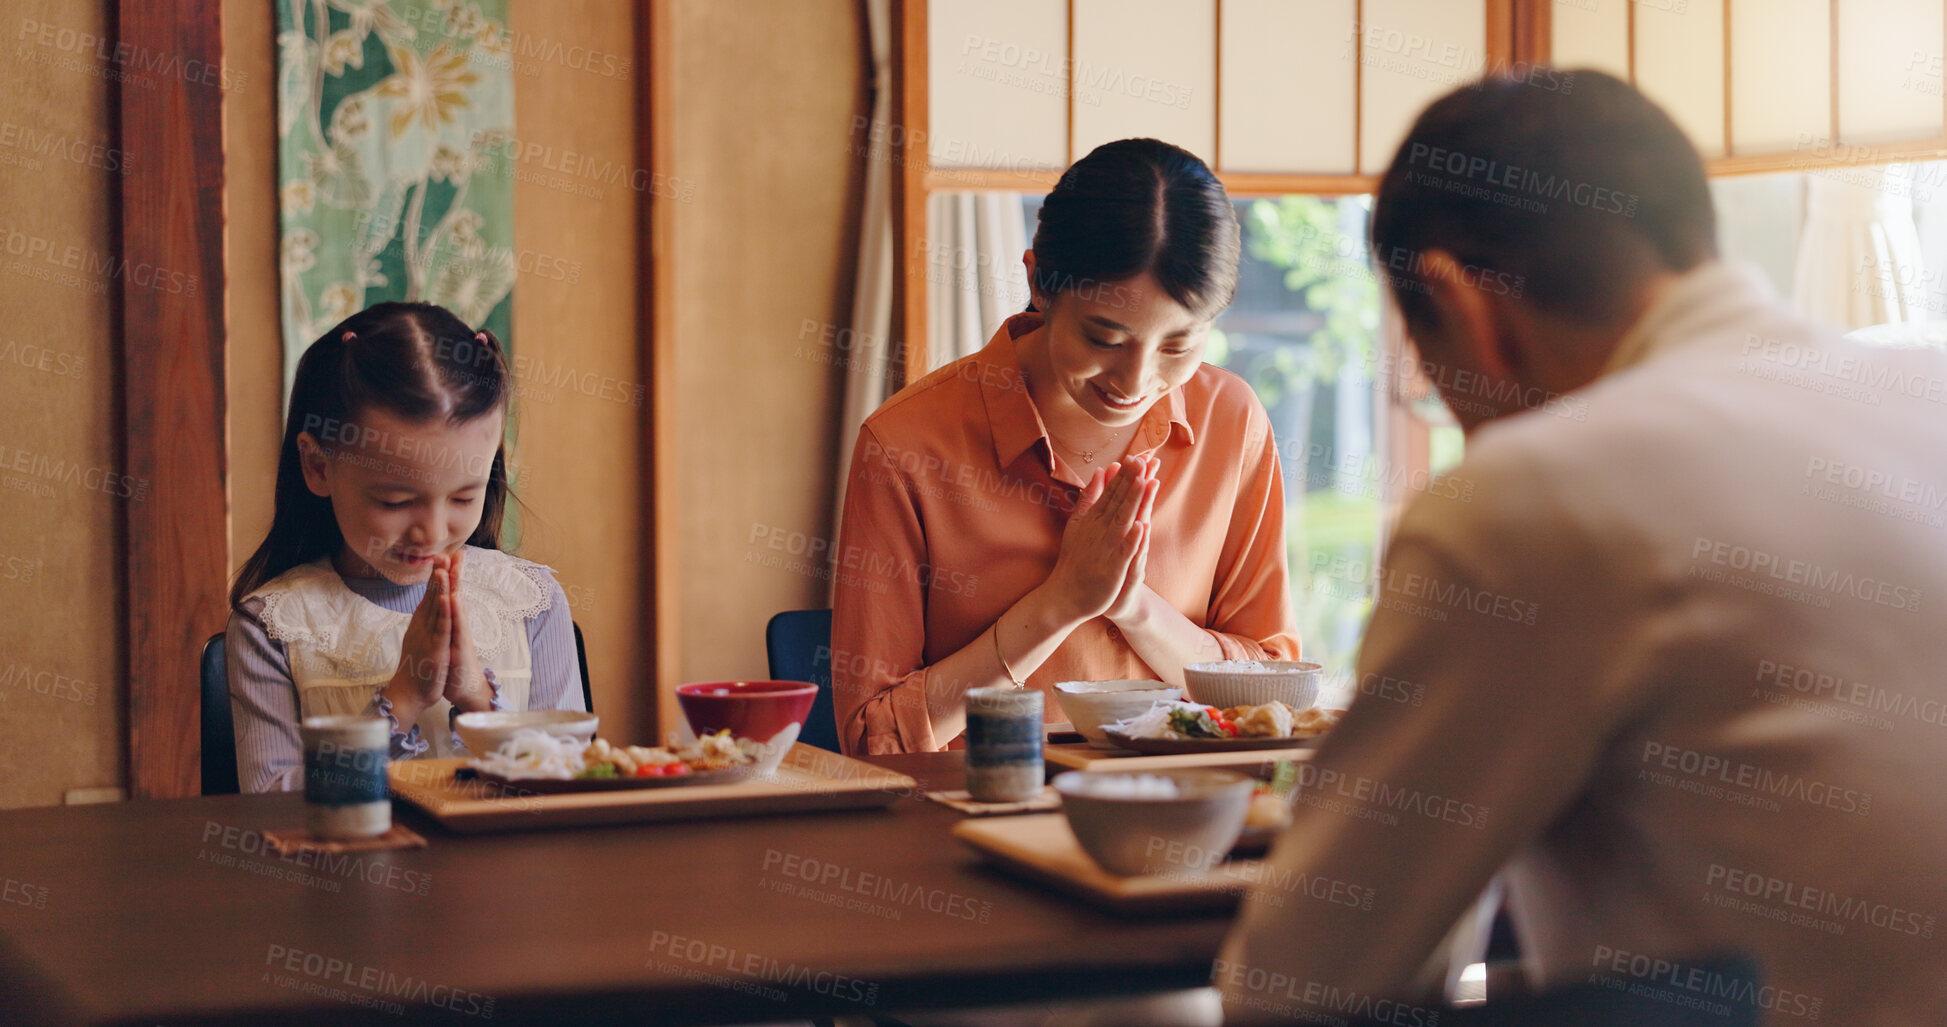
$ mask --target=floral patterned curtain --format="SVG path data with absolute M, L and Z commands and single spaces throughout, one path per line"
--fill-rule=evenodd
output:
M 278 114 L 281 227 L 280 271 L 286 390 L 300 353 L 325 330 L 352 313 L 385 299 L 425 301 L 446 306 L 469 324 L 490 329 L 509 344 L 515 263 L 513 244 L 513 71 L 504 0 L 279 0 Z

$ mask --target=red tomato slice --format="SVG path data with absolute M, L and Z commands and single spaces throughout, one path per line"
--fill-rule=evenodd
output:
M 664 769 L 665 776 L 682 776 L 691 773 L 691 768 L 685 763 L 678 762 L 667 765 Z

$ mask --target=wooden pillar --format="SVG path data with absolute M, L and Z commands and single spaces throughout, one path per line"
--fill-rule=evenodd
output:
M 227 615 L 228 509 L 225 367 L 224 163 L 223 102 L 234 73 L 224 66 L 219 3 L 181 4 L 124 0 L 116 5 L 117 38 L 111 61 L 128 54 L 118 96 L 121 151 L 142 156 L 121 175 L 120 305 L 123 471 L 132 486 L 125 501 L 129 794 L 133 797 L 177 797 L 198 794 L 200 746 L 198 654 L 207 637 L 223 628 Z

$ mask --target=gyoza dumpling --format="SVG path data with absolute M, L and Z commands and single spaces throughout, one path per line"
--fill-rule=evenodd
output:
M 1239 737 L 1268 738 L 1282 738 L 1291 736 L 1294 719 L 1294 709 L 1280 701 L 1273 701 L 1262 705 L 1242 708 L 1242 715 L 1234 717 Z
M 1307 737 L 1314 736 L 1326 732 L 1338 722 L 1343 711 L 1313 707 L 1301 712 L 1294 720 L 1293 729 L 1297 735 Z

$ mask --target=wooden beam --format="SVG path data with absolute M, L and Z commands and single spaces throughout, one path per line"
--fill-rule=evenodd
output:
M 1066 0 L 1066 34 L 1065 38 L 1067 62 L 1065 70 L 1067 75 L 1064 85 L 1066 89 L 1067 113 L 1065 132 L 1065 142 L 1066 164 L 1071 165 L 1080 157 L 1075 150 L 1076 99 L 1075 79 L 1076 75 L 1075 0 Z
M 1344 175 L 1228 172 L 1219 174 L 1218 178 L 1233 197 L 1265 196 L 1272 197 L 1290 194 L 1351 195 L 1372 192 L 1378 188 L 1379 175 Z
M 1377 188 L 1378 177 L 1370 175 L 1262 173 L 1252 172 L 1218 172 L 1217 177 L 1233 196 L 1274 196 L 1292 194 L 1346 195 L 1370 192 Z M 922 182 L 927 193 L 944 191 L 963 192 L 1016 192 L 1030 194 L 1043 194 L 1053 189 L 1061 174 L 1058 170 L 1020 171 L 1009 169 L 951 169 L 931 168 Z
M 1840 84 L 1841 80 L 1840 25 L 1839 0 L 1829 0 L 1829 69 L 1830 125 L 1829 142 L 1836 146 L 1840 139 Z
M 1513 0 L 1513 61 L 1535 65 L 1546 65 L 1552 62 L 1552 10 L 1556 0 Z
M 1222 135 L 1223 113 L 1222 103 L 1223 63 L 1223 0 L 1213 0 L 1214 27 L 1213 32 L 1213 91 L 1212 104 L 1213 126 L 1213 153 L 1209 165 L 1213 170 L 1223 168 L 1223 140 Z
M 643 413 L 644 453 L 649 460 L 642 510 L 644 532 L 642 650 L 654 656 L 648 661 L 649 721 L 637 737 L 663 739 L 681 717 L 674 691 L 682 676 L 679 640 L 680 593 L 676 573 L 681 511 L 674 482 L 681 458 L 675 433 L 675 274 L 673 260 L 678 205 L 670 190 L 650 189 L 640 207 L 639 251 L 649 287 L 640 291 L 641 325 L 641 364 L 648 378 L 648 399 Z M 674 174 L 671 146 L 674 79 L 671 0 L 652 0 L 637 13 L 638 68 L 645 69 L 638 101 L 638 159 L 645 160 L 655 181 L 672 181 Z
M 191 797 L 200 791 L 199 656 L 201 646 L 227 623 L 228 510 L 225 362 L 223 59 L 221 4 L 158 4 L 126 0 L 115 5 L 118 52 L 167 56 L 169 67 L 217 69 L 210 76 L 164 73 L 131 74 L 119 79 L 119 131 L 121 152 L 144 155 L 121 174 L 120 313 L 123 470 L 137 489 L 121 506 L 124 515 L 128 706 L 128 788 L 131 798 Z
M 1030 170 L 971 168 L 929 168 L 922 181 L 922 188 L 929 194 L 935 192 L 996 192 L 1045 193 L 1051 191 L 1062 173 L 1060 169 Z
M 1733 58 L 1733 0 L 1723 0 L 1722 17 L 1723 57 L 1723 122 L 1724 156 L 1731 157 L 1736 155 L 1733 139 L 1733 109 L 1734 91 L 1732 62 Z
M 894 166 L 897 172 L 891 176 L 893 234 L 900 251 L 895 257 L 893 334 L 903 355 L 904 381 L 908 385 L 923 376 L 929 368 L 927 209 L 927 179 L 930 162 L 927 141 L 929 137 L 927 0 L 893 0 L 892 106 Z
M 1729 156 L 1707 159 L 1705 163 L 1707 173 L 1713 177 L 1778 172 L 1812 173 L 1819 170 L 1903 162 L 1947 160 L 1947 137 L 1933 139 L 1881 144 L 1829 145 L 1825 154 L 1794 151 L 1775 153 Z
M 1485 54 L 1486 62 L 1482 72 L 1486 75 L 1508 74 L 1515 59 L 1515 43 L 1517 32 L 1515 21 L 1514 0 L 1485 0 Z
M 1352 123 L 1353 131 L 1352 143 L 1353 167 L 1356 172 L 1371 172 L 1363 165 L 1363 95 L 1364 83 L 1363 68 L 1364 64 L 1363 35 L 1365 26 L 1364 9 L 1364 0 L 1355 0 L 1352 51 L 1354 82 L 1354 107 Z
M 1638 86 L 1636 65 L 1637 61 L 1636 5 L 1635 0 L 1629 0 L 1625 7 L 1626 17 L 1628 82 L 1633 86 Z

